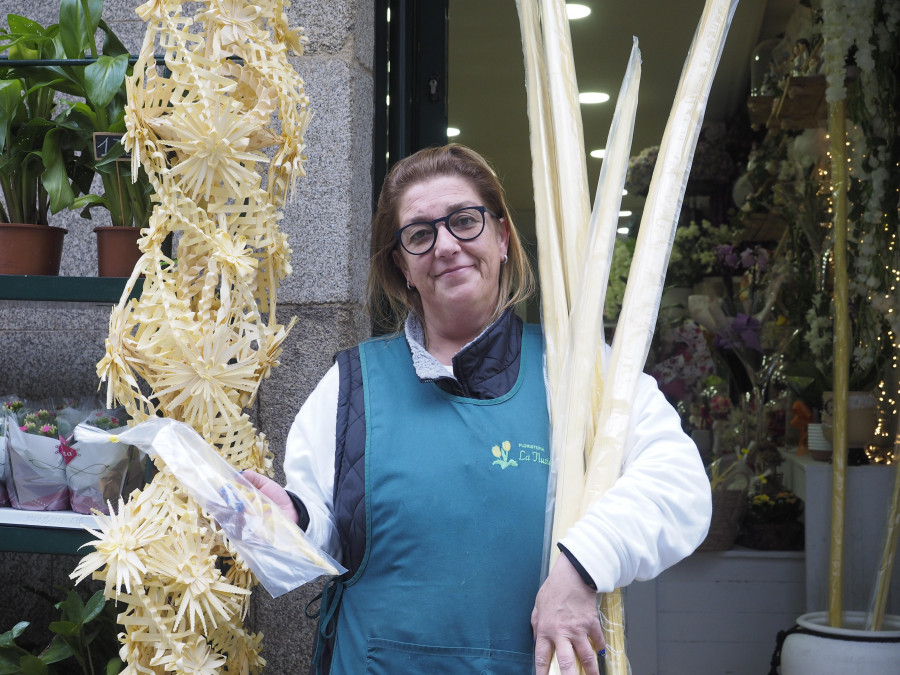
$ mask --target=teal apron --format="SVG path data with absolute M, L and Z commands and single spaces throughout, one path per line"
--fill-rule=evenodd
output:
M 372 340 L 360 346 L 366 413 L 366 478 L 367 550 L 360 569 L 351 580 L 330 585 L 323 598 L 320 630 L 336 619 L 336 637 L 331 673 L 393 675 L 400 673 L 520 675 L 532 671 L 533 636 L 529 620 L 539 586 L 549 458 L 548 418 L 542 366 L 542 341 L 538 326 L 525 326 L 519 376 L 511 391 L 499 399 L 479 400 L 453 396 L 417 379 L 404 338 Z

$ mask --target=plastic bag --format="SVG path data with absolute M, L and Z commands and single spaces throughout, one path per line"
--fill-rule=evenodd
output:
M 8 441 L 8 463 L 6 479 L 6 485 L 11 505 L 15 508 L 23 510 L 42 511 L 65 510 L 69 509 L 69 504 L 64 457 L 59 453 L 60 439 L 37 435 L 23 431 L 15 423 L 7 423 Z
M 109 502 L 115 503 L 122 494 L 130 464 L 135 453 L 134 449 L 126 443 L 114 443 L 106 439 L 93 441 L 74 441 L 69 448 L 71 452 L 66 459 L 66 471 L 71 507 L 74 512 L 88 514 L 96 510 L 108 515 Z M 112 434 L 122 433 L 126 428 L 123 423 L 129 418 L 123 409 L 109 410 L 99 406 L 86 411 L 84 404 L 73 408 L 72 416 L 77 413 L 80 417 L 79 424 L 107 430 Z
M 76 429 L 75 438 L 79 443 L 103 440 L 134 445 L 151 456 L 160 458 L 179 481 L 187 493 L 216 520 L 238 552 L 270 594 L 277 597 L 323 575 L 340 575 L 347 571 L 329 556 L 309 543 L 301 529 L 286 516 L 271 500 L 256 489 L 232 467 L 189 425 L 171 419 L 153 418 L 140 423 L 119 434 L 112 435 L 105 431 L 80 425 Z
M 122 492 L 132 455 L 131 448 L 127 443 L 111 442 L 108 438 L 74 442 L 71 446 L 73 454 L 66 463 L 66 473 L 71 509 L 78 513 L 89 514 L 96 510 L 108 515 L 108 504 L 117 502 Z M 91 427 L 91 421 L 117 419 L 102 413 L 107 411 L 97 411 L 89 416 L 88 421 L 78 425 Z M 113 435 L 124 432 L 128 427 L 118 427 L 107 430 Z

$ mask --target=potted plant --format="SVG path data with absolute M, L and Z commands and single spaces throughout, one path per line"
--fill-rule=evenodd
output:
M 150 182 L 145 172 L 140 168 L 136 177 L 132 175 L 132 165 L 119 141 L 125 130 L 124 114 L 127 101 L 125 79 L 129 69 L 129 52 L 101 17 L 103 0 L 96 0 L 84 5 L 78 0 L 61 0 L 60 23 L 65 10 L 73 18 L 68 37 L 63 43 L 68 58 L 78 58 L 87 52 L 96 61 L 84 68 L 73 66 L 53 66 L 48 69 L 55 77 L 55 89 L 77 99 L 69 105 L 66 120 L 79 139 L 81 162 L 102 179 L 103 192 L 99 195 L 88 192 L 73 201 L 71 208 L 80 210 L 83 217 L 90 219 L 91 209 L 99 207 L 108 211 L 112 225 L 95 227 L 98 240 L 98 272 L 100 276 L 129 276 L 140 254 L 136 242 L 142 228 L 147 225 L 152 210 Z M 103 34 L 102 54 L 98 54 L 94 36 L 99 29 Z M 82 6 L 89 6 L 89 14 L 82 12 Z
M 48 216 L 70 206 L 81 187 L 90 183 L 88 176 L 77 168 L 77 154 L 72 133 L 61 122 L 62 113 L 57 112 L 56 93 L 51 82 L 35 79 L 29 69 L 4 64 L 0 69 L 0 189 L 4 195 L 0 208 L 0 274 L 58 274 L 64 229 L 49 227 Z M 15 60 L 53 58 L 57 56 L 58 25 L 45 28 L 24 17 L 11 14 L 7 16 L 9 31 L 0 28 L 0 53 L 5 53 L 11 65 Z
M 128 276 L 140 254 L 136 244 L 141 228 L 147 224 L 152 209 L 150 183 L 142 170 L 133 181 L 130 164 L 118 139 L 125 130 L 124 111 L 127 100 L 124 82 L 129 65 L 129 52 L 101 17 L 103 1 L 61 0 L 57 30 L 53 37 L 55 59 L 92 59 L 89 65 L 57 63 L 36 66 L 28 71 L 34 78 L 66 96 L 59 123 L 69 133 L 78 154 L 72 167 L 73 175 L 78 176 L 83 195 L 74 197 L 67 205 L 72 209 L 80 209 L 83 217 L 90 219 L 92 209 L 98 207 L 107 209 L 113 226 L 95 228 L 98 238 L 98 267 L 100 276 Z M 103 185 L 102 194 L 93 194 L 81 180 L 99 175 Z M 99 30 L 103 35 L 103 44 L 99 51 L 94 37 Z M 118 247 L 109 241 L 122 242 Z

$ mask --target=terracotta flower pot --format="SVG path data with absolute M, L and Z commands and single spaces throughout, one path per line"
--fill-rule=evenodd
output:
M 30 275 L 55 276 L 59 274 L 63 242 L 63 238 L 67 230 L 60 228 L 41 225 L 10 223 L 0 223 L 0 274 L 9 275 Z
M 129 277 L 142 254 L 136 242 L 141 236 L 141 229 L 136 227 L 103 226 L 94 228 L 97 238 L 98 264 L 98 277 Z

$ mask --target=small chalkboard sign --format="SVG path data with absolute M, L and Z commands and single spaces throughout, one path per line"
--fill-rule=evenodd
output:
M 101 160 L 114 149 L 119 145 L 124 134 L 120 133 L 106 132 L 93 132 L 93 144 L 95 160 Z M 121 155 L 116 157 L 116 161 L 131 161 L 131 155 L 129 151 L 124 151 Z

